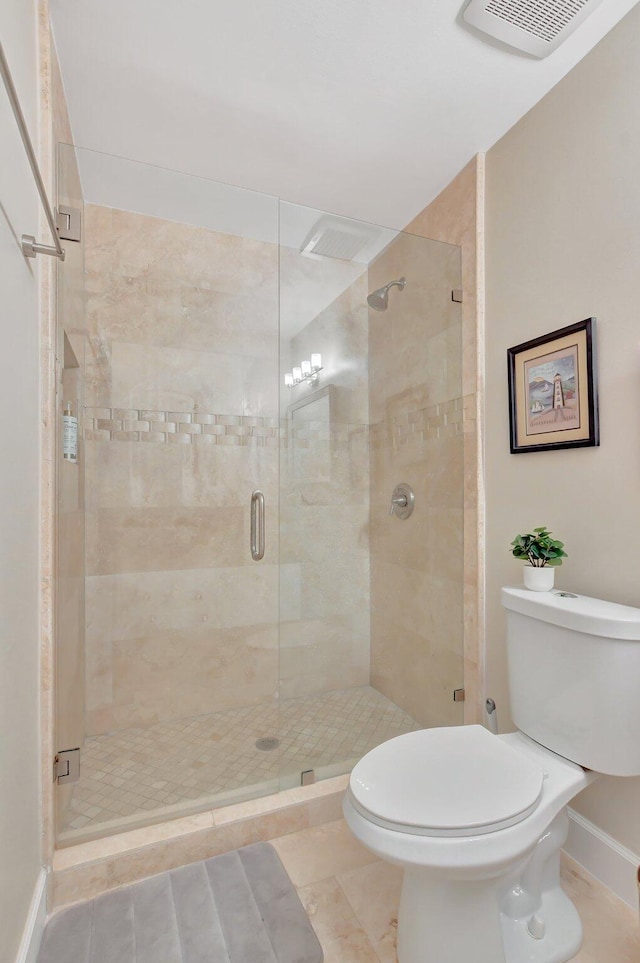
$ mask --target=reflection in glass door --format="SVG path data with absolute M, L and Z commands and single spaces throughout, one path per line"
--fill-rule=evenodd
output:
M 463 494 L 460 305 L 452 301 L 452 290 L 461 286 L 459 248 L 281 202 L 280 209 L 281 416 L 284 429 L 280 476 L 281 494 L 281 752 L 280 783 L 282 788 L 348 771 L 365 752 L 395 735 L 425 726 L 462 723 L 462 706 L 453 702 L 453 689 L 462 686 Z M 390 510 L 393 489 L 403 481 L 415 490 L 415 511 L 406 520 Z M 321 359 L 321 370 L 314 371 L 313 359 Z

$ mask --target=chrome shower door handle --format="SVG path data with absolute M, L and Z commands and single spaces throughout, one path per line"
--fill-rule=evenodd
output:
M 265 506 L 264 495 L 260 490 L 256 490 L 252 493 L 251 500 L 251 528 L 250 545 L 252 560 L 259 561 L 263 558 L 265 549 Z

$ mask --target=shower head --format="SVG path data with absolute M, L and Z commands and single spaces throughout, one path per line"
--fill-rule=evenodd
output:
M 368 295 L 367 300 L 370 307 L 378 311 L 386 311 L 388 306 L 389 289 L 394 286 L 398 286 L 402 291 L 406 284 L 406 278 L 402 277 L 398 280 L 392 281 Z

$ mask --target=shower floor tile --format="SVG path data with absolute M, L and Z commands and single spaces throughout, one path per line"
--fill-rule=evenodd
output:
M 372 687 L 365 686 L 283 701 L 280 708 L 272 703 L 220 712 L 87 738 L 82 752 L 81 778 L 74 788 L 60 842 L 69 843 L 165 818 L 235 802 L 300 784 L 301 771 L 314 768 L 318 779 L 347 771 L 371 748 L 399 734 L 420 728 L 413 718 Z M 280 740 L 279 748 L 268 751 L 256 749 L 256 739 L 272 736 Z

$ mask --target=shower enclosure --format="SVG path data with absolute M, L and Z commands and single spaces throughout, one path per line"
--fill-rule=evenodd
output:
M 63 146 L 59 158 L 59 202 L 82 211 L 82 235 L 59 270 L 59 413 L 68 401 L 81 420 L 78 462 L 59 464 L 57 703 L 58 750 L 80 750 L 80 778 L 58 787 L 58 832 L 61 845 L 246 799 L 345 772 L 373 745 L 416 727 L 462 723 L 462 707 L 452 696 L 462 686 L 463 492 L 460 305 L 451 294 L 461 287 L 459 248 L 177 173 Z M 396 484 L 409 484 L 416 497 L 410 518 L 389 509 Z

